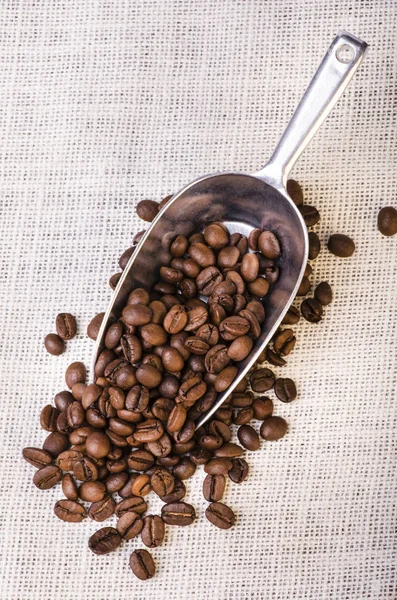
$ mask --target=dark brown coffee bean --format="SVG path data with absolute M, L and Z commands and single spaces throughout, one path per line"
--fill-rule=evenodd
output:
M 248 245 L 251 250 L 256 251 L 258 247 L 258 241 L 259 237 L 262 232 L 262 230 L 258 228 L 254 228 L 250 233 L 248 237 Z
M 108 494 L 112 494 L 118 491 L 123 488 L 126 484 L 128 480 L 128 474 L 125 472 L 121 472 L 119 473 L 112 473 L 106 477 L 104 481 L 106 488 Z
M 55 462 L 60 467 L 62 471 L 73 471 L 74 465 L 77 461 L 82 459 L 83 455 L 82 452 L 78 451 L 74 449 L 70 449 L 63 452 L 58 455 Z
M 76 429 L 83 425 L 85 418 L 85 411 L 81 403 L 82 402 L 75 401 L 68 406 L 67 413 L 67 417 L 68 423 L 71 428 Z
M 332 289 L 328 282 L 322 282 L 317 285 L 314 293 L 315 299 L 323 306 L 327 306 L 332 302 L 333 296 Z
M 186 526 L 192 524 L 196 518 L 195 509 L 190 504 L 183 502 L 174 502 L 172 503 L 168 503 L 163 506 L 161 512 L 161 516 L 165 523 L 172 525 Z
M 57 430 L 57 421 L 60 411 L 56 408 L 49 404 L 49 405 L 44 406 L 41 412 L 40 417 L 40 424 L 43 429 L 50 432 L 53 432 Z
M 278 267 L 277 266 L 273 266 L 265 269 L 263 274 L 266 280 L 269 284 L 274 284 L 279 278 L 280 272 Z
M 73 385 L 77 383 L 85 383 L 86 377 L 86 368 L 82 362 L 74 362 L 69 365 L 66 371 L 65 376 L 65 380 L 68 387 L 72 389 Z
M 141 326 L 145 325 L 151 322 L 152 316 L 152 309 L 144 304 L 129 304 L 123 309 L 122 313 L 123 319 L 128 325 Z
M 143 220 L 148 222 L 152 222 L 157 215 L 159 211 L 159 203 L 152 200 L 142 200 L 137 204 L 136 209 L 137 215 Z
M 160 497 L 163 502 L 168 503 L 172 503 L 179 502 L 186 494 L 186 487 L 184 483 L 179 479 L 175 477 L 175 482 L 173 491 L 169 494 Z
M 320 251 L 321 247 L 319 236 L 314 232 L 309 232 L 308 236 L 309 242 L 309 249 L 308 256 L 309 260 L 315 260 L 317 257 Z
M 209 373 L 218 373 L 225 368 L 228 364 L 230 360 L 227 354 L 227 347 L 221 344 L 217 344 L 210 349 L 207 353 L 205 359 L 205 364 L 206 368 Z
M 50 489 L 50 488 L 54 487 L 57 483 L 61 481 L 62 477 L 62 471 L 55 465 L 46 465 L 34 473 L 33 482 L 36 487 L 42 490 Z
M 224 504 L 219 502 L 212 502 L 207 508 L 205 512 L 206 518 L 214 525 L 219 528 L 224 529 L 228 529 L 232 527 L 235 523 L 236 519 L 234 512 L 230 508 Z
M 161 277 L 165 282 L 175 284 L 183 280 L 183 272 L 178 269 L 173 268 L 168 266 L 163 266 L 161 267 L 160 268 L 160 275 Z
M 62 520 L 68 522 L 81 522 L 86 516 L 86 510 L 83 505 L 79 503 L 72 500 L 60 500 L 56 502 L 54 508 L 54 512 L 57 517 Z
M 104 483 L 100 481 L 85 481 L 80 485 L 79 490 L 79 496 L 83 501 L 92 502 L 97 502 L 101 501 L 104 497 L 106 493 L 106 487 Z
M 122 271 L 124 271 L 128 263 L 130 258 L 134 252 L 135 248 L 135 243 L 133 246 L 127 249 L 123 252 L 119 258 L 118 263 Z
M 65 340 L 70 340 L 76 335 L 77 331 L 77 326 L 75 317 L 69 313 L 59 313 L 56 318 L 56 328 L 58 336 Z
M 261 327 L 259 322 L 257 318 L 254 313 L 247 309 L 243 309 L 239 314 L 239 316 L 247 320 L 250 326 L 248 333 L 249 337 L 255 340 L 261 335 Z
M 397 211 L 394 207 L 388 206 L 384 207 L 379 211 L 377 219 L 377 224 L 378 228 L 382 235 L 387 236 L 394 236 L 397 232 Z
M 262 420 L 272 415 L 273 411 L 273 403 L 271 399 L 264 396 L 256 397 L 253 403 L 252 406 L 254 413 L 255 420 L 256 419 Z
M 56 431 L 49 434 L 45 440 L 43 444 L 43 449 L 50 453 L 52 456 L 56 457 L 62 452 L 68 449 L 70 445 L 69 441 L 68 436 L 63 434 Z
M 205 499 L 209 502 L 220 501 L 223 496 L 226 484 L 226 480 L 223 474 L 208 474 L 205 478 L 203 484 L 203 495 Z
M 129 391 L 125 400 L 125 407 L 130 411 L 141 413 L 143 411 L 148 407 L 149 401 L 149 390 L 144 386 L 138 385 L 134 385 Z
M 256 318 L 260 324 L 264 322 L 265 318 L 265 311 L 262 303 L 256 300 L 252 300 L 246 305 L 246 309 L 253 313 Z
M 227 458 L 229 459 L 238 457 L 242 455 L 244 451 L 240 446 L 234 443 L 229 442 L 224 444 L 219 448 L 214 451 L 215 456 L 221 458 Z
M 233 413 L 231 407 L 226 405 L 223 405 L 215 411 L 213 417 L 218 420 L 222 421 L 227 424 L 231 426 Z
M 175 405 L 170 414 L 167 423 L 167 429 L 170 433 L 174 433 L 180 430 L 184 424 L 186 420 L 187 414 L 185 407 L 180 404 Z
M 260 235 L 258 239 L 258 247 L 261 253 L 267 258 L 271 259 L 275 259 L 279 256 L 280 252 L 280 244 L 276 236 L 273 232 L 269 231 L 263 231 Z
M 196 280 L 197 288 L 201 294 L 206 296 L 210 296 L 214 291 L 218 284 L 222 283 L 223 277 L 219 270 L 214 266 L 210 266 L 203 269 L 198 276 Z
M 249 425 L 246 424 L 239 427 L 237 434 L 240 442 L 245 448 L 251 451 L 255 451 L 259 449 L 260 443 L 259 437 L 256 431 Z
M 127 303 L 129 305 L 143 305 L 147 306 L 149 304 L 150 298 L 149 294 L 147 290 L 143 288 L 135 288 L 129 295 Z
M 136 372 L 136 379 L 144 386 L 150 389 L 157 387 L 160 383 L 162 378 L 162 374 L 153 366 L 149 364 L 141 364 L 138 368 Z
M 200 398 L 204 395 L 207 389 L 207 385 L 202 379 L 200 374 L 195 374 L 194 376 L 190 377 L 181 384 L 176 401 L 178 404 L 182 404 L 185 408 L 189 408 Z
M 149 303 L 149 307 L 152 311 L 152 322 L 158 324 L 162 324 L 165 317 L 167 313 L 167 310 L 164 304 L 159 300 L 155 300 Z
M 117 523 L 117 529 L 121 536 L 126 540 L 130 540 L 136 537 L 141 533 L 143 526 L 144 522 L 140 515 L 132 511 L 128 512 L 125 512 L 119 519 Z
M 135 439 L 139 442 L 144 443 L 149 442 L 153 442 L 161 438 L 165 429 L 162 424 L 159 420 L 151 419 L 137 424 L 134 434 Z
M 79 401 L 80 402 L 81 402 L 83 394 L 84 391 L 86 387 L 86 383 L 75 383 L 71 389 L 74 399 Z
M 306 296 L 310 290 L 311 284 L 309 278 L 305 277 L 303 277 L 300 284 L 297 292 L 297 296 Z
M 116 505 L 113 499 L 109 496 L 105 495 L 102 500 L 91 503 L 88 513 L 88 516 L 92 519 L 98 522 L 102 522 L 106 520 L 111 517 L 114 513 L 115 507 Z
M 100 313 L 99 313 L 92 319 L 87 328 L 87 334 L 91 339 L 96 340 L 99 333 L 100 328 L 105 314 L 106 313 L 102 312 Z
M 50 452 L 39 448 L 29 447 L 23 449 L 22 453 L 25 460 L 33 466 L 39 469 L 46 466 L 51 465 L 52 461 L 53 461 L 53 457 Z
M 253 401 L 253 395 L 252 393 L 248 391 L 249 392 L 241 393 L 233 392 L 230 401 L 231 406 L 235 408 L 241 408 L 246 407 L 251 405 Z M 259 385 L 259 378 L 257 384 Z
M 228 473 L 229 479 L 235 483 L 241 483 L 247 478 L 249 470 L 248 464 L 244 459 L 240 458 L 233 458 L 232 461 L 232 469 Z
M 212 248 L 218 251 L 228 245 L 229 241 L 229 236 L 228 232 L 223 229 L 218 223 L 214 223 L 204 228 L 204 238 L 206 243 Z
M 108 437 L 105 433 L 98 431 L 100 432 L 94 432 L 89 435 L 86 440 L 86 445 L 87 453 L 94 458 L 98 459 L 106 456 L 109 452 L 111 447 L 110 442 Z
M 240 361 L 247 357 L 251 351 L 253 346 L 253 340 L 249 336 L 245 335 L 235 339 L 230 345 L 228 349 L 227 353 L 230 359 L 236 361 Z
M 173 475 L 177 478 L 181 480 L 185 480 L 193 476 L 196 470 L 197 466 L 194 462 L 187 457 L 183 457 L 173 468 Z
M 301 187 L 299 183 L 293 179 L 289 179 L 287 182 L 287 191 L 289 195 L 297 207 L 304 205 L 303 204 L 303 192 Z
M 236 425 L 241 425 L 249 423 L 254 417 L 254 412 L 252 407 L 251 406 L 247 406 L 242 408 L 235 413 L 233 417 L 233 423 Z
M 88 543 L 90 550 L 96 554 L 101 555 L 109 553 L 116 550 L 121 543 L 122 539 L 120 534 L 115 528 L 111 527 L 105 527 L 95 532 L 89 539 Z
M 72 500 L 78 500 L 78 489 L 76 483 L 71 474 L 67 473 L 63 475 L 62 484 L 62 490 L 67 499 Z
M 98 467 L 95 461 L 87 457 L 84 457 L 77 461 L 76 461 L 73 467 L 73 473 L 76 478 L 80 481 L 94 481 L 98 479 Z
M 182 356 L 178 350 L 172 347 L 166 347 L 163 352 L 161 358 L 164 368 L 168 371 L 173 373 L 178 372 L 182 370 L 184 366 L 184 360 Z
M 228 366 L 219 373 L 216 378 L 214 384 L 215 390 L 219 393 L 224 391 L 229 388 L 229 387 L 236 377 L 238 372 L 237 367 L 233 366 Z
M 323 308 L 319 301 L 314 298 L 307 298 L 302 302 L 301 307 L 301 312 L 303 317 L 308 321 L 312 323 L 317 323 L 322 320 L 323 312 Z
M 296 338 L 295 338 L 293 330 L 289 329 L 285 329 L 277 333 L 273 339 L 273 347 L 275 352 L 279 353 L 283 355 L 288 355 L 293 349 L 296 343 Z M 258 390 L 261 391 L 267 391 L 265 390 Z
M 54 400 L 55 405 L 57 409 L 61 412 L 67 409 L 68 405 L 71 404 L 74 400 L 73 396 L 72 396 L 71 392 L 67 391 L 63 391 L 55 395 Z
M 320 219 L 320 215 L 316 208 L 312 206 L 304 204 L 298 207 L 298 208 L 307 227 L 311 227 L 317 224 Z
M 147 502 L 142 498 L 131 495 L 124 499 L 116 505 L 115 512 L 116 515 L 119 519 L 124 513 L 132 511 L 140 515 L 145 513 L 147 509 Z M 130 485 L 132 486 L 133 481 Z
M 146 450 L 139 449 L 132 452 L 128 457 L 128 464 L 130 468 L 139 471 L 145 471 L 149 469 L 153 466 L 154 462 L 154 457 L 151 453 Z
M 287 364 L 285 360 L 278 354 L 271 349 L 271 348 L 267 347 L 265 353 L 266 351 L 265 357 L 268 362 L 273 365 L 281 367 L 286 365 Z
M 65 349 L 65 342 L 60 336 L 56 334 L 51 333 L 46 335 L 44 339 L 44 345 L 48 353 L 55 355 L 59 355 L 63 353 Z
M 300 319 L 300 313 L 298 309 L 292 306 L 290 306 L 281 323 L 284 324 L 288 325 L 292 325 L 298 323 Z
M 341 257 L 351 257 L 355 250 L 355 245 L 352 239 L 347 236 L 343 234 L 334 234 L 330 236 L 327 246 L 330 252 L 336 256 Z
M 109 364 L 113 362 L 116 357 L 116 355 L 113 350 L 106 349 L 100 353 L 94 367 L 94 373 L 97 378 L 104 376 L 105 370 Z
M 210 423 L 208 427 L 208 434 L 220 437 L 224 442 L 230 442 L 232 435 L 231 431 L 228 425 L 221 421 L 214 418 Z
M 226 475 L 232 467 L 232 463 L 230 459 L 226 458 L 214 457 L 204 465 L 204 470 L 206 473 L 215 475 L 218 474 Z
M 190 309 L 187 314 L 188 321 L 185 327 L 185 331 L 195 331 L 207 321 L 208 317 L 207 307 L 197 306 Z
M 213 250 L 204 244 L 200 242 L 195 243 L 190 245 L 188 249 L 188 253 L 192 259 L 198 263 L 201 267 L 205 268 L 216 264 L 216 258 Z
M 144 523 L 141 535 L 142 542 L 149 548 L 154 548 L 160 546 L 163 542 L 165 534 L 165 529 L 164 522 L 161 517 L 149 515 L 145 517 L 143 521 Z
M 286 434 L 288 429 L 288 425 L 286 421 L 282 418 L 277 416 L 270 416 L 264 420 L 261 426 L 260 430 L 260 434 L 262 438 L 268 441 L 275 441 L 280 439 Z
M 219 331 L 217 327 L 211 324 L 207 323 L 198 328 L 196 332 L 196 336 L 200 338 L 209 344 L 209 346 L 213 346 L 217 344 L 219 340 Z
M 182 235 L 178 235 L 173 241 L 170 247 L 170 253 L 172 257 L 183 257 L 185 254 L 187 250 L 188 246 L 188 241 L 186 237 Z
M 146 495 L 151 491 L 150 476 L 147 474 L 139 474 L 133 482 L 131 488 L 133 495 L 140 496 L 142 497 Z
M 130 567 L 136 577 L 142 580 L 146 580 L 152 578 L 155 573 L 155 566 L 153 560 L 151 556 L 148 551 L 141 549 L 143 550 L 136 550 L 131 554 L 130 559 Z
M 152 488 L 157 495 L 161 497 L 171 494 L 174 488 L 175 484 L 175 479 L 171 473 L 167 469 L 163 468 L 157 468 L 151 477 L 151 484 Z
M 110 277 L 109 281 L 109 285 L 112 290 L 113 290 L 116 288 L 120 278 L 121 278 L 122 273 L 118 272 L 117 272 Z
M 250 328 L 250 323 L 245 318 L 241 316 L 235 315 L 226 318 L 221 324 L 219 328 L 220 334 L 225 340 L 233 340 L 239 336 L 243 336 L 247 334 Z
M 286 378 L 278 378 L 276 381 L 274 386 L 276 395 L 282 402 L 288 403 L 296 399 L 297 396 L 297 392 L 295 384 L 292 379 Z
M 276 379 L 275 374 L 269 369 L 265 368 L 261 368 L 256 370 L 251 374 L 250 378 L 250 382 L 252 389 L 256 392 L 260 393 L 265 392 L 272 388 Z
M 251 294 L 260 298 L 262 298 L 267 295 L 267 294 L 269 290 L 269 282 L 261 276 L 248 284 L 248 290 Z
M 164 457 L 169 455 L 172 450 L 172 446 L 171 441 L 168 435 L 165 432 L 161 437 L 161 438 L 157 440 L 146 444 L 147 450 L 151 452 L 154 456 L 159 457 Z

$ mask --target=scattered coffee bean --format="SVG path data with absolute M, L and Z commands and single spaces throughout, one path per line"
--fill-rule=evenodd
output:
M 33 478 L 33 482 L 36 487 L 42 490 L 50 489 L 60 482 L 62 478 L 62 472 L 60 468 L 55 465 L 47 465 L 37 470 Z
M 76 335 L 77 331 L 77 326 L 75 317 L 69 313 L 59 313 L 56 318 L 56 329 L 58 336 L 64 340 L 70 340 Z
M 165 534 L 165 528 L 163 519 L 159 516 L 147 515 L 143 520 L 143 527 L 141 533 L 141 537 L 142 541 L 146 546 L 150 548 L 154 548 L 159 546 L 163 543 Z
M 155 566 L 152 558 L 149 552 L 143 549 L 141 550 L 136 550 L 131 554 L 130 559 L 130 567 L 136 577 L 142 580 L 146 580 L 152 578 L 155 573 Z
M 51 333 L 45 336 L 44 343 L 47 352 L 53 355 L 59 355 L 63 353 L 65 349 L 65 343 L 63 339 L 59 335 Z
M 233 458 L 232 461 L 232 469 L 229 470 L 228 475 L 231 480 L 235 483 L 241 483 L 247 478 L 249 470 L 247 462 L 241 458 Z
M 304 220 L 307 227 L 311 227 L 315 225 L 319 222 L 320 218 L 320 217 L 319 213 L 315 207 L 308 205 L 303 204 L 305 205 L 299 206 L 299 210 Z
M 377 221 L 378 228 L 382 235 L 387 236 L 394 236 L 397 232 L 397 211 L 394 207 L 388 206 L 381 209 L 378 214 Z
M 291 402 L 297 398 L 297 392 L 295 384 L 292 379 L 288 378 L 278 378 L 275 383 L 274 387 L 276 395 L 282 402 L 287 403 Z
M 265 368 L 255 369 L 250 378 L 250 383 L 252 388 L 255 392 L 262 393 L 267 391 L 271 389 L 274 385 L 276 378 L 274 374 L 270 369 Z
M 301 187 L 299 183 L 293 179 L 289 179 L 287 182 L 287 191 L 289 195 L 297 207 L 304 205 L 303 204 L 303 192 Z
M 185 526 L 189 525 L 193 523 L 196 517 L 195 511 L 193 507 L 189 504 L 184 502 L 174 502 L 163 505 L 161 512 L 161 516 L 165 523 L 172 525 Z
M 237 433 L 239 441 L 245 448 L 249 450 L 254 451 L 258 450 L 260 446 L 260 442 L 259 437 L 256 431 L 249 425 L 245 423 L 245 425 L 240 426 Z
M 318 256 L 320 252 L 321 246 L 319 237 L 317 233 L 313 232 L 309 232 L 308 234 L 309 244 L 309 249 L 308 256 L 309 260 L 315 260 Z
M 334 234 L 330 236 L 327 246 L 330 252 L 336 256 L 341 257 L 351 257 L 355 250 L 355 245 L 352 239 L 347 236 L 343 234 Z
M 121 543 L 122 539 L 121 535 L 115 528 L 111 527 L 105 527 L 95 532 L 90 538 L 88 544 L 92 552 L 99 555 L 107 554 L 117 549 Z
M 205 514 L 208 520 L 214 525 L 219 528 L 224 529 L 228 529 L 232 527 L 235 523 L 236 519 L 234 512 L 230 508 L 224 504 L 220 502 L 213 502 L 206 508 Z
M 260 434 L 263 439 L 269 441 L 275 441 L 280 439 L 286 434 L 288 429 L 288 425 L 286 421 L 282 418 L 277 416 L 270 416 L 264 420 L 261 426 L 260 430 Z
M 140 515 L 132 511 L 129 512 L 125 512 L 119 519 L 117 523 L 117 530 L 123 538 L 123 539 L 128 540 L 133 539 L 140 534 L 144 525 L 144 522 Z
M 106 520 L 114 514 L 115 508 L 115 503 L 113 499 L 109 496 L 105 495 L 102 500 L 91 503 L 88 513 L 89 517 L 94 520 L 98 522 L 102 522 Z
M 315 298 L 322 306 L 326 306 L 332 302 L 333 296 L 332 289 L 328 282 L 321 282 L 316 286 L 314 294 Z
M 317 299 L 313 298 L 307 298 L 302 302 L 301 307 L 301 312 L 303 317 L 308 321 L 312 323 L 317 323 L 322 320 L 323 312 L 323 308 L 321 304 Z
M 157 202 L 150 200 L 143 200 L 138 203 L 136 207 L 136 211 L 139 217 L 145 221 L 150 222 L 154 220 L 158 213 L 159 209 L 159 205 Z
M 99 313 L 92 319 L 87 328 L 87 334 L 91 339 L 95 341 L 97 338 L 105 313 L 101 312 L 102 313 Z
M 38 448 L 27 447 L 23 449 L 23 458 L 33 466 L 39 469 L 48 465 L 51 465 L 53 461 L 53 457 L 48 451 Z
M 54 508 L 54 512 L 56 516 L 60 519 L 64 521 L 73 523 L 80 522 L 86 517 L 86 510 L 83 505 L 75 501 L 71 500 L 60 500 L 56 502 Z

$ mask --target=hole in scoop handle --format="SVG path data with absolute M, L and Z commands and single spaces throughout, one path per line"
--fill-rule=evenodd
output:
M 274 184 L 281 183 L 285 186 L 290 170 L 317 130 L 328 115 L 347 86 L 358 67 L 367 49 L 367 44 L 348 32 L 340 32 L 333 41 L 294 114 L 282 137 L 269 161 L 255 176 L 269 180 Z

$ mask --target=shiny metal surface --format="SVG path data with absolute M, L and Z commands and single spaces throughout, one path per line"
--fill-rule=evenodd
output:
M 102 324 L 95 347 L 94 363 L 103 346 L 104 335 L 109 324 L 119 317 L 131 290 L 137 287 L 149 288 L 158 280 L 160 267 L 170 261 L 168 249 L 170 241 L 178 234 L 188 236 L 214 221 L 223 221 L 231 230 L 246 234 L 256 227 L 275 231 L 281 243 L 280 278 L 264 301 L 266 317 L 260 338 L 256 340 L 250 355 L 239 363 L 239 374 L 228 390 L 219 396 L 211 410 L 202 417 L 197 426 L 202 425 L 219 407 L 250 368 L 272 337 L 294 297 L 304 273 L 308 251 L 307 229 L 299 212 L 286 192 L 285 185 L 290 169 L 346 87 L 364 55 L 367 45 L 350 34 L 342 32 L 337 36 L 329 49 L 271 158 L 264 168 L 253 175 L 238 173 L 224 173 L 205 176 L 189 184 L 174 195 L 152 223 L 131 257 L 120 279 Z

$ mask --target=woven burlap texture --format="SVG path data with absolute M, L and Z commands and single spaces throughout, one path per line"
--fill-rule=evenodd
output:
M 1 235 L 0 249 L 1 353 L 0 598 L 7 600 L 142 600 L 147 598 L 193 600 L 393 600 L 396 596 L 396 348 L 397 238 L 383 238 L 376 228 L 376 214 L 383 205 L 396 204 L 396 45 L 397 6 L 394 0 L 198 0 L 190 3 L 185 0 L 4 0 L 0 11 Z M 95 557 L 87 547 L 88 537 L 100 526 L 89 519 L 82 524 L 64 524 L 53 515 L 53 503 L 62 496 L 59 487 L 42 493 L 32 485 L 33 468 L 20 458 L 23 446 L 42 444 L 46 434 L 39 427 L 40 409 L 65 387 L 63 371 L 72 360 L 90 361 L 93 343 L 84 336 L 88 321 L 107 306 L 111 293 L 106 281 L 117 268 L 117 258 L 142 226 L 133 209 L 144 198 L 159 199 L 200 175 L 220 170 L 256 171 L 270 154 L 333 37 L 341 29 L 349 30 L 369 43 L 369 52 L 351 85 L 296 166 L 293 174 L 304 186 L 306 201 L 319 207 L 322 251 L 314 267 L 313 284 L 328 279 L 336 295 L 321 324 L 300 323 L 296 328 L 298 343 L 285 368 L 275 370 L 296 379 L 300 398 L 289 406 L 275 400 L 275 412 L 289 420 L 290 432 L 280 443 L 263 443 L 260 452 L 249 453 L 250 477 L 242 486 L 229 485 L 225 498 L 239 518 L 231 531 L 216 530 L 204 517 L 205 502 L 201 499 L 202 469 L 188 483 L 187 499 L 195 505 L 199 519 L 191 528 L 168 528 L 165 545 L 153 551 L 158 573 L 152 581 L 139 582 L 128 568 L 129 554 L 142 543 L 134 539 L 109 556 Z M 44 334 L 54 330 L 54 318 L 60 310 L 76 314 L 80 332 L 62 357 L 49 356 L 43 348 Z M 337 259 L 326 250 L 325 242 L 332 231 L 352 235 L 358 248 L 352 259 Z

